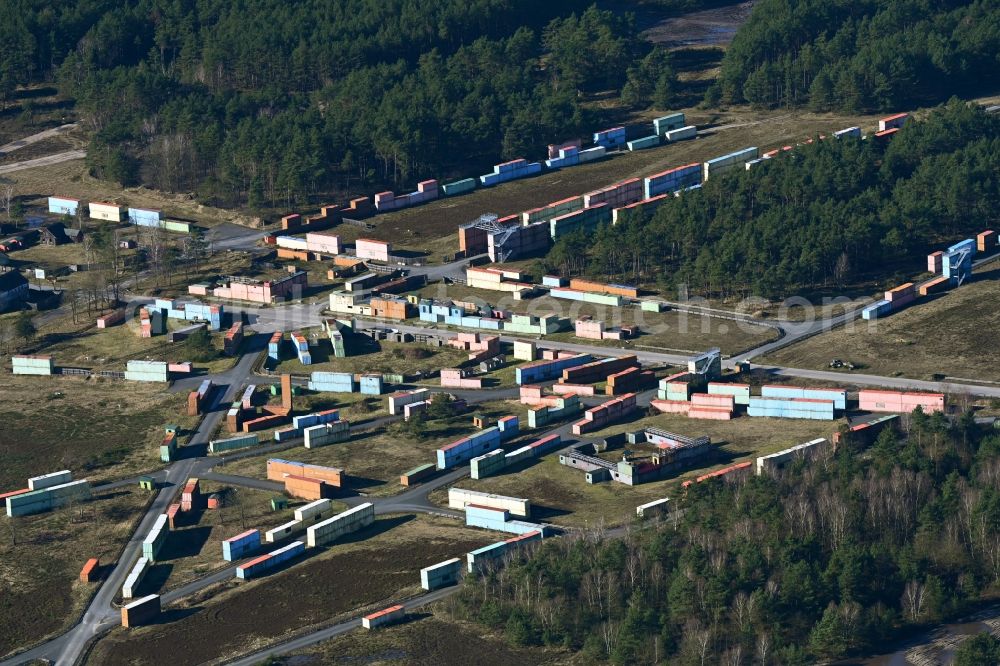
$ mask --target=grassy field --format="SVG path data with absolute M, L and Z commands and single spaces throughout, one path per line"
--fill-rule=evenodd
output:
M 463 479 L 454 485 L 462 488 L 532 499 L 533 519 L 571 527 L 613 526 L 627 523 L 634 519 L 636 506 L 656 499 L 675 495 L 682 481 L 718 467 L 747 460 L 819 437 L 830 437 L 840 422 L 740 418 L 732 421 L 700 421 L 673 414 L 639 418 L 587 435 L 588 439 L 600 439 L 616 433 L 651 426 L 690 436 L 708 435 L 719 447 L 719 457 L 710 463 L 700 465 L 675 477 L 631 487 L 614 481 L 587 485 L 583 472 L 560 464 L 557 453 L 551 453 L 536 461 L 528 461 L 503 474 L 479 480 Z M 442 506 L 447 506 L 447 489 L 438 489 L 431 494 L 431 499 Z M 622 453 L 618 451 L 609 451 L 605 458 L 614 459 Z
M 276 371 L 298 374 L 306 374 L 316 371 L 362 373 L 399 373 L 407 375 L 443 368 L 457 367 L 467 360 L 468 353 L 451 347 L 438 348 L 412 343 L 399 343 L 372 340 L 363 348 L 356 349 L 359 353 L 343 358 L 334 358 L 329 339 L 321 339 L 320 344 L 310 347 L 313 363 L 308 366 L 302 365 L 297 358 L 285 359 L 277 366 Z M 357 346 L 362 336 L 355 336 Z
M 98 329 L 95 324 L 96 316 L 91 317 L 81 314 L 75 324 L 70 316 L 60 317 L 45 322 L 39 329 L 33 352 L 53 356 L 57 366 L 82 367 L 100 370 L 125 371 L 128 360 L 152 360 L 172 362 L 182 362 L 190 359 L 190 348 L 183 342 L 171 343 L 167 334 L 144 339 L 139 335 L 137 314 L 133 314 L 128 321 L 106 329 Z M 207 373 L 222 372 L 232 367 L 236 359 L 222 355 L 224 332 L 211 333 L 213 346 L 220 353 L 216 359 L 195 363 L 197 371 Z M 194 323 L 175 319 L 167 319 L 167 331 L 175 331 L 188 327 Z
M 282 359 L 274 372 L 303 375 L 319 371 L 361 373 L 400 373 L 407 377 L 442 369 L 464 367 L 468 362 L 468 352 L 450 347 L 435 347 L 414 343 L 398 343 L 386 341 L 375 341 L 363 336 L 354 336 L 354 353 L 348 357 L 338 358 L 333 356 L 332 346 L 326 338 L 320 338 L 319 343 L 310 346 L 313 363 L 307 366 L 301 364 L 297 358 Z M 493 388 L 513 386 L 515 382 L 515 368 L 522 363 L 507 354 L 505 366 L 478 376 L 485 379 L 484 385 Z M 436 377 L 423 380 L 414 380 L 418 384 L 440 386 L 440 380 Z
M 170 194 L 142 187 L 124 188 L 114 182 L 98 180 L 89 175 L 83 158 L 46 166 L 26 169 L 5 174 L 4 178 L 14 186 L 16 196 L 23 197 L 31 213 L 33 209 L 46 210 L 45 198 L 51 195 L 71 197 L 87 201 L 108 201 L 130 206 L 163 210 L 167 218 L 190 220 L 201 226 L 211 227 L 223 222 L 246 224 L 253 222 L 250 217 L 239 212 L 202 205 L 188 193 Z M 20 157 L 18 152 L 12 154 L 16 161 L 27 158 Z
M 155 276 L 148 275 L 139 280 L 136 291 L 141 293 L 163 297 L 186 297 L 188 293 L 188 285 L 201 282 L 208 282 L 227 275 L 241 275 L 255 278 L 260 272 L 253 262 L 251 254 L 239 250 L 214 253 L 196 265 L 188 263 L 182 266 L 178 273 L 167 276 L 167 281 L 157 280 Z
M 205 591 L 168 610 L 158 624 L 129 631 L 117 629 L 97 644 L 87 664 L 162 664 L 164 654 L 170 654 L 170 663 L 176 666 L 192 665 L 249 652 L 311 626 L 377 609 L 384 600 L 406 596 L 419 592 L 419 568 L 459 555 L 496 540 L 489 533 L 460 526 L 455 520 L 409 515 L 379 517 L 371 527 L 310 555 L 285 570 L 255 581 L 241 583 L 234 580 Z
M 4 374 L 0 386 L 0 449 L 0 488 L 11 490 L 26 487 L 27 477 L 70 468 L 78 478 L 88 478 L 94 481 L 123 478 L 160 467 L 158 448 L 163 436 L 163 426 L 172 423 L 189 430 L 196 425 L 197 418 L 184 415 L 185 396 L 180 393 L 168 393 L 163 386 L 138 382 L 70 377 L 26 377 Z
M 357 425 L 384 416 L 388 414 L 387 399 L 383 396 L 374 396 L 357 393 L 347 394 L 315 393 L 307 391 L 302 395 L 293 397 L 293 406 L 296 414 L 303 414 L 330 409 L 339 409 L 342 417 Z
M 0 145 L 20 140 L 40 132 L 58 127 L 77 120 L 71 101 L 59 98 L 57 88 L 43 85 L 20 88 L 12 92 L 7 98 L 0 114 Z M 24 146 L 0 156 L 0 163 L 16 162 L 76 147 L 83 144 L 82 132 L 79 127 L 74 130 Z M 42 143 L 46 146 L 36 152 L 31 152 Z
M 294 509 L 308 503 L 301 500 L 290 500 L 288 509 L 274 512 L 270 507 L 270 498 L 281 494 L 261 490 L 232 486 L 210 481 L 201 481 L 202 495 L 218 493 L 222 496 L 224 504 L 219 510 L 203 510 L 181 520 L 178 529 L 172 531 L 155 564 L 151 568 L 142 585 L 142 594 L 158 593 L 176 587 L 231 564 L 223 560 L 221 541 L 251 529 L 260 529 L 262 536 L 265 531 L 294 519 Z M 336 502 L 339 511 L 347 507 Z
M 372 496 L 383 496 L 396 494 L 404 489 L 397 481 L 402 473 L 422 464 L 435 462 L 435 451 L 442 445 L 454 441 L 475 431 L 470 413 L 443 420 L 429 421 L 424 439 L 418 439 L 396 425 L 384 430 L 360 434 L 345 442 L 314 449 L 297 448 L 283 453 L 279 457 L 307 463 L 343 468 L 347 476 L 346 485 L 350 490 Z M 227 463 L 224 472 L 260 478 L 266 478 L 266 462 L 268 455 Z M 507 414 L 518 414 L 522 422 L 526 417 L 526 409 L 515 403 L 497 402 L 476 405 L 473 411 L 494 419 Z
M 86 140 L 79 127 L 73 130 L 47 137 L 24 146 L 14 151 L 6 153 L 0 153 L 0 166 L 36 159 L 68 151 L 84 149 Z M 17 138 L 22 139 L 36 132 L 29 131 Z M 55 122 L 54 127 L 59 125 Z
M 105 271 L 86 269 L 91 263 L 99 260 L 98 256 L 88 255 L 85 242 L 53 246 L 35 245 L 23 250 L 13 251 L 10 256 L 20 268 L 42 268 L 49 271 L 44 282 L 60 290 L 102 290 Z M 159 276 L 148 273 L 139 278 L 133 292 L 159 296 L 186 296 L 188 284 L 211 279 L 220 275 L 243 274 L 252 275 L 257 271 L 251 261 L 251 255 L 240 251 L 219 252 L 196 263 L 185 261 Z M 148 245 L 150 231 L 126 223 L 114 229 L 117 240 L 135 240 L 141 245 Z M 160 240 L 165 247 L 183 252 L 188 236 L 184 234 L 164 232 Z M 85 220 L 83 224 L 84 233 L 89 234 L 106 222 Z M 120 250 L 120 256 L 126 261 L 131 261 L 137 250 Z M 135 278 L 133 267 L 129 262 L 125 275 L 130 285 Z M 82 266 L 85 270 L 69 272 L 66 267 L 76 264 Z M 44 211 L 35 210 L 30 213 L 45 215 Z M 32 276 L 30 280 L 33 284 L 40 282 Z
M 636 411 L 636 417 L 629 421 L 587 434 L 588 439 L 601 439 L 616 433 L 635 430 L 650 426 L 690 436 L 708 435 L 720 449 L 725 462 L 736 462 L 777 451 L 820 437 L 830 438 L 844 420 L 826 421 L 791 419 L 739 417 L 730 421 L 718 421 L 691 419 L 683 415 L 669 414 L 644 415 Z
M 425 287 L 416 293 L 422 297 L 426 297 L 488 303 L 498 308 L 533 315 L 555 314 L 569 320 L 570 324 L 585 315 L 605 322 L 607 328 L 637 324 L 641 331 L 640 336 L 630 342 L 628 346 L 651 348 L 671 352 L 696 353 L 718 346 L 725 354 L 733 354 L 777 338 L 777 332 L 772 328 L 672 311 L 657 313 L 641 311 L 638 306 L 614 307 L 555 298 L 546 295 L 526 300 L 515 301 L 503 292 L 472 288 L 462 285 L 444 285 L 439 283 Z M 621 348 L 627 345 L 619 340 L 595 341 L 578 338 L 569 330 L 545 336 L 546 340 L 582 343 Z
M 826 369 L 831 360 L 835 358 L 854 363 L 860 373 L 940 380 L 947 378 L 1000 381 L 1000 349 L 997 345 L 996 331 L 1000 328 L 1000 310 L 993 306 L 1000 283 L 1000 267 L 976 274 L 976 280 L 931 300 L 923 299 L 906 309 L 870 325 L 859 320 L 853 325 L 822 334 L 755 360 L 761 363 L 770 363 L 793 367 Z M 844 371 L 845 381 L 849 381 L 850 371 Z
M 373 218 L 374 230 L 365 232 L 365 236 L 387 240 L 407 249 L 429 252 L 435 259 L 458 250 L 456 226 L 472 221 L 485 212 L 493 212 L 503 216 L 541 206 L 550 202 L 577 195 L 629 178 L 646 176 L 671 167 L 704 160 L 747 146 L 758 146 L 763 150 L 800 140 L 819 132 L 828 133 L 854 124 L 869 128 L 875 125 L 875 116 L 843 116 L 782 111 L 759 111 L 746 108 L 734 108 L 724 112 L 708 112 L 692 108 L 685 110 L 688 121 L 712 132 L 695 140 L 634 153 L 617 154 L 609 159 L 502 185 Z M 435 242 L 446 236 L 453 238 L 450 244 Z
M 427 666 L 438 666 L 442 664 L 475 664 L 479 666 L 507 666 L 514 664 L 525 666 L 539 666 L 543 664 L 579 663 L 579 659 L 567 651 L 551 648 L 514 648 L 500 636 L 488 632 L 480 625 L 449 619 L 434 608 L 431 612 L 419 612 L 409 615 L 405 623 L 387 627 L 378 631 L 358 630 L 303 651 L 291 653 L 284 664 L 330 664 L 334 663 Z
M 69 243 L 55 246 L 36 245 L 9 253 L 10 258 L 19 262 L 25 262 L 37 267 L 52 270 L 60 269 L 74 264 L 83 265 L 88 264 L 88 255 L 84 243 Z
M 16 518 L 0 517 L 0 625 L 0 657 L 18 647 L 27 646 L 66 629 L 83 610 L 97 586 L 79 582 L 79 572 L 90 557 L 99 557 L 104 565 L 113 562 L 132 532 L 150 496 L 137 488 L 95 493 L 93 501 L 39 515 Z
M 519 360 L 515 360 L 512 355 L 504 355 L 505 365 L 497 369 L 476 376 L 484 379 L 484 387 L 492 389 L 501 388 L 507 388 L 517 386 L 516 381 L 516 371 L 517 367 L 524 365 L 527 361 Z M 439 380 L 433 383 L 439 384 Z

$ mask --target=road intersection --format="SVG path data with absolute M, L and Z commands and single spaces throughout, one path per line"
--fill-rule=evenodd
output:
M 219 427 L 227 406 L 248 383 L 275 382 L 275 378 L 255 373 L 265 336 L 259 335 L 231 369 L 209 376 L 218 387 L 212 404 L 185 449 L 193 453 L 154 475 L 160 488 L 114 566 L 77 624 L 64 634 L 1 662 L 0 666 L 23 664 L 39 659 L 49 659 L 62 666 L 70 666 L 79 662 L 93 640 L 119 624 L 114 600 L 131 567 L 141 551 L 142 538 L 174 499 L 186 478 L 199 477 L 257 489 L 280 491 L 279 484 L 222 472 L 227 461 L 288 449 L 300 442 L 274 444 L 218 458 L 206 457 L 207 443 Z M 938 382 L 861 374 L 769 366 L 755 366 L 775 375 L 858 385 L 1000 397 L 1000 386 L 961 382 Z M 341 498 L 349 507 L 371 500 L 378 514 L 424 513 L 461 518 L 461 513 L 436 506 L 428 498 L 432 490 L 452 484 L 468 474 L 467 466 L 442 474 L 430 482 L 416 486 L 396 496 L 370 499 L 360 495 Z M 324 303 L 295 303 L 279 307 L 226 306 L 231 313 L 245 315 L 251 328 L 261 334 L 317 326 L 327 317 Z M 820 332 L 853 322 L 861 313 L 856 310 L 833 317 L 802 324 L 781 321 L 777 326 L 781 334 L 779 339 L 725 360 L 728 368 Z M 538 347 L 601 355 L 632 353 L 646 365 L 684 365 L 688 355 L 627 347 L 616 348 L 594 345 L 536 340 Z M 332 638 L 358 627 L 361 621 L 355 618 L 272 647 L 232 663 L 246 665 Z M 162 601 L 167 605 L 232 577 L 236 566 L 229 566 L 163 594 Z M 405 333 L 455 337 L 457 332 L 432 326 L 381 321 L 357 320 L 360 327 L 390 328 Z M 459 392 L 470 404 L 487 400 L 517 399 L 517 388 Z M 399 601 L 409 609 L 432 603 L 456 591 L 454 587 Z M 257 235 L 247 233 L 216 239 L 214 243 L 236 248 L 258 241 Z M 454 276 L 464 261 L 427 269 L 428 278 L 439 279 Z M 363 425 L 359 430 L 378 428 L 390 423 L 395 417 L 384 417 Z M 537 434 L 541 437 L 550 434 L 569 435 L 569 423 Z M 204 377 L 176 382 L 174 390 L 189 390 Z M 99 491 L 136 482 L 132 478 L 94 488 Z M 151 298 L 133 295 L 129 307 L 151 302 Z M 640 395 L 639 406 L 648 406 L 652 391 Z M 502 336 L 503 343 L 516 339 Z

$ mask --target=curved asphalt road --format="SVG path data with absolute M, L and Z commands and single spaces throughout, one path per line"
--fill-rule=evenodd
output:
M 284 487 L 274 482 L 216 472 L 215 467 L 224 467 L 226 461 L 294 447 L 302 441 L 296 440 L 232 454 L 223 458 L 192 457 L 179 460 L 154 476 L 162 487 L 119 557 L 114 568 L 104 581 L 78 624 L 63 635 L 1 662 L 2 666 L 27 663 L 39 659 L 51 659 L 61 666 L 76 664 L 91 641 L 119 624 L 117 609 L 113 603 L 124 581 L 141 552 L 142 540 L 160 514 L 164 513 L 185 481 L 192 476 L 280 493 Z M 377 515 L 404 513 L 424 513 L 462 519 L 463 513 L 433 505 L 427 497 L 433 490 L 452 483 L 468 475 L 468 468 L 461 467 L 392 497 L 370 499 L 362 496 L 337 498 L 352 507 L 368 501 L 374 504 Z M 227 406 L 231 403 L 250 377 L 260 349 L 250 349 L 231 369 L 210 378 L 225 391 L 216 391 L 212 406 L 185 448 L 206 444 L 218 428 Z M 232 577 L 235 569 L 233 565 L 163 594 L 162 602 L 168 604 Z M 471 403 L 487 400 L 517 398 L 517 388 L 459 392 Z M 362 431 L 376 428 L 399 417 L 384 417 L 362 425 Z M 104 490 L 135 483 L 135 479 L 126 479 L 95 487 Z M 538 432 L 539 437 L 556 432 L 564 435 L 571 426 L 567 424 L 551 430 Z M 200 377 L 186 382 L 200 383 L 205 377 Z
M 79 623 L 65 634 L 3 662 L 2 666 L 26 663 L 34 659 L 53 658 L 59 666 L 75 664 L 92 639 L 118 624 L 112 602 L 141 549 L 141 541 L 158 515 L 164 512 L 175 496 L 179 485 L 193 474 L 274 491 L 277 484 L 219 473 L 211 469 L 225 461 L 191 458 L 173 463 L 162 477 L 163 486 L 120 556 L 117 564 L 97 593 Z M 948 382 L 930 382 L 907 379 L 776 367 L 767 369 L 779 375 L 898 388 L 956 392 L 1000 398 L 1000 387 Z M 244 354 L 232 369 L 212 377 L 217 385 L 226 387 L 224 392 L 217 392 L 213 407 L 202 421 L 188 446 L 206 444 L 217 428 L 224 411 L 218 406 L 229 404 L 248 379 L 260 350 Z M 377 513 L 421 512 L 460 517 L 459 513 L 437 507 L 428 500 L 430 491 L 463 478 L 469 472 L 460 468 L 394 497 L 373 499 Z M 273 308 L 228 308 L 248 313 L 254 330 L 264 332 L 319 325 L 324 303 Z M 856 319 L 861 313 L 856 310 L 839 316 L 799 326 L 783 321 L 784 337 L 727 360 L 727 366 L 759 355 Z M 623 352 L 633 353 L 644 363 L 684 364 L 688 356 L 624 348 L 619 349 L 581 344 L 539 342 L 537 346 L 605 355 Z M 358 626 L 360 620 L 352 620 L 275 647 L 236 663 L 253 663 L 273 654 L 281 654 L 341 634 Z M 231 568 L 227 568 L 163 595 L 165 604 L 233 576 Z M 454 332 L 392 322 L 391 327 L 404 332 L 430 333 L 453 338 Z M 452 590 L 443 590 L 405 602 L 411 606 L 429 603 L 450 594 Z M 434 273 L 439 279 L 465 265 L 465 260 L 438 268 Z M 543 433 L 569 432 L 570 424 Z M 365 498 L 347 498 L 348 505 L 363 502 Z M 647 405 L 651 391 L 641 396 Z M 976 261 L 977 266 L 996 257 Z M 147 302 L 151 299 L 137 298 L 134 302 Z M 251 453 L 258 456 L 264 451 L 257 449 Z M 381 322 L 361 322 L 383 326 Z M 476 395 L 489 396 L 488 390 Z

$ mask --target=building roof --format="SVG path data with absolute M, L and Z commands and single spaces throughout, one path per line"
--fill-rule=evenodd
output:
M 0 273 L 0 293 L 9 292 L 29 283 L 19 271 L 8 271 L 6 272 Z
M 43 226 L 41 232 L 43 236 L 52 236 L 57 243 L 64 242 L 69 242 L 69 237 L 64 224 L 60 222 L 54 222 Z

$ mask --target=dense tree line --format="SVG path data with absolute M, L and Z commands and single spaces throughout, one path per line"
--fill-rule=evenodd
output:
M 6 95 L 17 85 L 52 76 L 63 94 L 74 98 L 92 137 L 88 158 L 93 174 L 129 185 L 140 183 L 171 191 L 196 191 L 206 200 L 228 205 L 283 206 L 331 191 L 412 185 L 418 177 L 466 176 L 499 160 L 539 152 L 547 143 L 579 136 L 601 121 L 581 103 L 584 95 L 597 91 L 618 92 L 630 80 L 629 104 L 643 105 L 668 99 L 673 79 L 658 70 L 669 66 L 665 53 L 638 40 L 633 16 L 598 10 L 589 0 L 438 0 L 348 0 L 344 2 L 255 0 L 235 4 L 226 0 L 12 0 L 0 5 L 0 86 Z
M 708 180 L 701 190 L 688 192 L 662 206 L 652 215 L 628 215 L 621 224 L 601 228 L 592 239 L 581 235 L 570 236 L 557 243 L 543 262 L 568 274 L 584 272 L 611 279 L 651 283 L 658 281 L 664 289 L 683 283 L 701 295 L 782 297 L 809 288 L 840 288 L 897 271 L 905 275 L 920 271 L 923 254 L 934 245 L 953 241 L 995 225 L 1000 202 L 1000 117 L 954 100 L 919 121 L 912 121 L 889 142 L 827 139 L 800 146 L 749 171 L 736 170 Z
M 835 109 L 846 112 L 899 109 L 942 100 L 954 94 L 994 89 L 1000 81 L 1000 5 L 989 0 L 758 0 L 748 21 L 739 29 L 724 58 L 718 82 L 707 93 L 707 101 L 746 102 L 767 106 L 808 104 L 817 111 Z
M 465 583 L 455 612 L 500 630 L 515 644 L 560 646 L 618 663 L 723 664 L 810 664 L 856 652 L 879 650 L 903 627 L 937 623 L 968 611 L 1000 582 L 1000 436 L 978 429 L 970 412 L 952 422 L 939 414 L 928 416 L 918 411 L 909 417 L 905 434 L 886 429 L 865 455 L 850 443 L 817 460 L 796 462 L 774 478 L 766 475 L 726 481 L 718 479 L 696 485 L 672 500 L 682 511 L 647 529 L 629 529 L 622 538 L 595 533 L 544 541 L 532 554 L 515 556 L 508 565 Z

